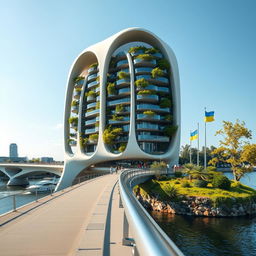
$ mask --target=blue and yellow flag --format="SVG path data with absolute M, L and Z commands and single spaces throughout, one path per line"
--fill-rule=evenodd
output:
M 210 111 L 210 112 L 205 111 L 205 116 L 204 121 L 206 122 L 210 122 L 215 121 L 214 118 L 214 111 Z
M 190 133 L 190 140 L 192 141 L 198 139 L 198 130 L 194 130 L 196 131 Z

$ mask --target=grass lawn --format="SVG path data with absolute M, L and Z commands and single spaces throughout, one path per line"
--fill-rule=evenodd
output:
M 168 193 L 172 187 L 175 187 L 178 195 L 188 196 L 205 197 L 210 198 L 216 206 L 219 204 L 229 204 L 234 202 L 234 199 L 236 199 L 236 202 L 243 202 L 251 199 L 256 197 L 256 190 L 237 182 L 232 181 L 230 190 L 226 190 L 217 188 L 213 188 L 210 183 L 206 188 L 199 188 L 194 186 L 194 180 L 190 181 L 184 178 L 171 178 L 171 179 L 159 181 L 157 180 L 150 180 L 146 182 L 135 187 L 135 192 L 138 187 L 142 195 L 158 196 L 160 200 L 170 200 Z M 190 187 L 184 187 L 184 183 L 188 183 Z

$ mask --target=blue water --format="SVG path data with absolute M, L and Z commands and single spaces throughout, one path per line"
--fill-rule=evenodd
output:
M 176 215 L 164 214 L 156 212 L 151 212 L 152 216 L 161 227 L 167 234 L 183 252 L 187 256 L 256 256 L 256 218 L 245 217 L 229 218 L 218 218 L 196 217 Z M 256 189 L 256 172 L 252 172 L 241 179 L 242 183 L 250 186 Z M 232 178 L 232 173 L 224 173 L 227 177 Z
M 33 193 L 28 192 L 25 187 L 17 186 L 7 186 L 5 181 L 0 180 L 0 215 L 9 211 L 13 210 L 13 197 L 9 195 L 15 195 L 16 201 L 16 208 L 36 200 L 36 195 Z M 38 193 L 37 198 L 40 198 L 45 196 L 49 194 L 50 193 Z M 35 183 L 39 181 L 40 180 L 30 180 L 30 185 Z

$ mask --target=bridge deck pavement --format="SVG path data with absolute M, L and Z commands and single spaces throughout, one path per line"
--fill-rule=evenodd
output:
M 122 238 L 122 224 L 123 210 L 118 207 L 117 175 L 113 174 L 100 177 L 77 187 L 48 201 L 44 199 L 44 204 L 35 208 L 33 204 L 30 205 L 31 211 L 18 210 L 24 214 L 15 213 L 4 216 L 6 222 L 7 216 L 16 218 L 0 227 L 0 255 L 9 256 L 45 256 L 76 255 L 81 256 L 88 255 L 120 255 L 125 256 L 131 255 L 131 248 L 122 246 L 121 242 Z

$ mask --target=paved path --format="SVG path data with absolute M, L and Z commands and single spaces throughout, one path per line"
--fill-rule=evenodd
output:
M 11 214 L 9 217 L 13 217 L 18 216 L 21 212 L 24 214 L 0 227 L 0 255 L 7 256 L 35 256 L 86 255 L 120 255 L 125 256 L 131 255 L 131 248 L 127 247 L 121 245 L 122 235 L 122 223 L 123 209 L 118 208 L 118 199 L 117 182 L 118 176 L 114 174 L 100 177 L 75 188 L 57 197 L 30 211 L 23 211 L 21 208 L 18 213 Z M 0 223 L 4 222 L 0 218 Z M 32 208 L 33 204 L 29 206 Z M 6 215 L 4 220 L 6 222 Z

